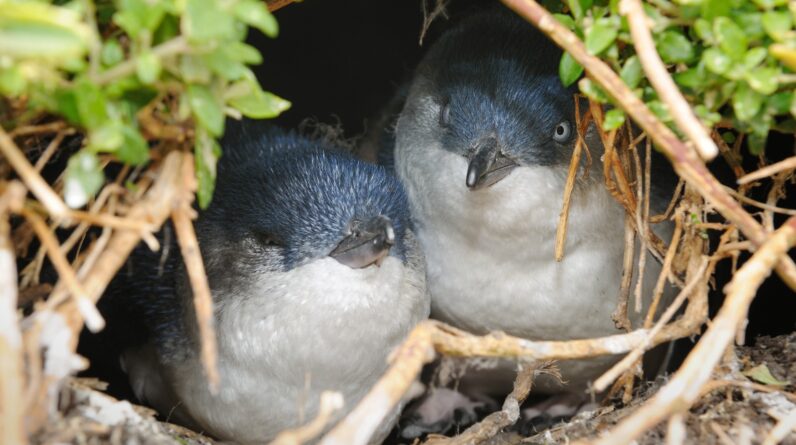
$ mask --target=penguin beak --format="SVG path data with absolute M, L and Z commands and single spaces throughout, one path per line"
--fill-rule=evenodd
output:
M 498 182 L 508 176 L 514 168 L 518 166 L 516 162 L 503 154 L 499 149 L 499 145 L 497 139 L 493 136 L 489 136 L 481 139 L 475 144 L 468 157 L 469 163 L 466 178 L 466 186 L 472 191 L 488 187 Z
M 395 236 L 394 229 L 388 217 L 379 216 L 366 221 L 362 221 L 355 219 L 349 222 L 346 236 L 340 242 L 329 255 L 340 263 L 353 268 L 364 268 L 374 264 L 378 266 L 388 254 L 390 249 L 395 244 Z

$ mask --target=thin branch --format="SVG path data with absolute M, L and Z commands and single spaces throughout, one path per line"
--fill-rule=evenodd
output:
M 172 219 L 180 248 L 193 291 L 193 301 L 195 309 L 201 342 L 201 357 L 211 392 L 217 391 L 219 383 L 219 376 L 217 370 L 217 349 L 213 319 L 213 304 L 207 277 L 191 219 L 192 209 L 184 206 L 173 210 Z
M 61 219 L 68 213 L 69 209 L 61 199 L 44 180 L 37 171 L 30 163 L 5 130 L 0 125 L 0 151 L 7 159 L 16 172 L 28 188 L 38 199 L 44 206 L 52 217 L 56 219 Z
M 781 418 L 775 426 L 769 433 L 763 441 L 761 445 L 776 445 L 783 441 L 796 427 L 796 410 L 790 412 L 787 416 Z
M 89 330 L 96 333 L 105 327 L 105 321 L 92 301 L 87 298 L 87 294 L 78 280 L 75 273 L 61 249 L 58 240 L 42 218 L 34 212 L 24 208 L 20 211 L 35 232 L 60 278 L 65 284 Z
M 550 13 L 533 0 L 500 0 L 505 4 L 548 35 L 552 40 L 572 55 L 574 59 L 582 65 L 593 79 L 618 103 L 655 142 L 670 160 L 678 174 L 690 184 L 720 213 L 728 220 L 735 224 L 758 248 L 767 240 L 767 231 L 753 218 L 728 194 L 724 191 L 721 185 L 707 169 L 695 152 L 687 147 L 667 126 L 663 124 L 635 94 L 630 90 L 613 70 L 598 58 L 589 54 L 581 40 L 565 26 L 557 21 Z M 777 273 L 791 289 L 796 290 L 796 265 L 789 257 L 781 257 L 776 268 Z
M 564 254 L 564 249 L 566 241 L 566 237 L 570 206 L 572 193 L 574 189 L 577 173 L 580 167 L 580 163 L 583 147 L 585 143 L 581 135 L 582 131 L 578 128 L 578 134 L 576 144 L 571 159 L 564 190 L 562 209 L 559 216 L 559 220 L 556 232 L 555 247 L 555 260 L 558 262 L 562 261 Z M 579 119 L 580 113 L 576 110 L 576 118 Z
M 341 393 L 334 391 L 325 391 L 320 395 L 319 410 L 317 416 L 312 421 L 305 425 L 295 429 L 280 432 L 274 440 L 268 445 L 300 445 L 310 441 L 318 436 L 324 429 L 331 419 L 333 414 L 339 410 L 344 406 L 344 401 Z
M 705 273 L 708 267 L 708 261 L 706 257 L 703 257 L 702 262 L 697 272 L 693 278 L 679 293 L 649 332 L 648 337 L 649 340 L 643 342 L 607 371 L 594 382 L 594 389 L 598 392 L 602 391 L 617 378 L 634 364 L 650 347 L 651 341 L 660 331 L 674 316 L 688 297 L 690 297 L 696 286 L 705 280 Z
M 736 181 L 740 185 L 747 184 L 771 176 L 780 172 L 796 169 L 796 156 L 794 156 L 767 166 L 743 176 Z
M 655 396 L 622 421 L 617 426 L 594 442 L 597 445 L 621 444 L 630 443 L 644 432 L 673 414 L 686 411 L 698 398 L 701 393 L 701 388 L 708 382 L 715 367 L 719 362 L 725 350 L 731 343 L 738 329 L 745 322 L 750 304 L 754 297 L 759 286 L 770 274 L 773 267 L 796 241 L 796 217 L 792 217 L 772 235 L 764 244 L 736 273 L 725 289 L 727 294 L 724 304 L 703 336 L 691 352 L 681 367 L 666 385 L 659 390 Z
M 639 0 L 622 0 L 619 5 L 620 13 L 626 15 L 635 49 L 648 80 L 658 94 L 659 98 L 668 106 L 671 116 L 679 128 L 692 142 L 702 158 L 709 161 L 716 157 L 718 150 L 708 131 L 702 124 L 694 113 L 691 107 L 682 95 L 667 70 L 656 49 L 647 21 L 649 20 L 645 13 Z
M 18 320 L 17 301 L 18 296 L 16 262 L 14 251 L 10 236 L 11 231 L 9 220 L 10 210 L 20 208 L 26 192 L 21 183 L 13 182 L 0 197 L 0 358 L 0 412 L 0 443 L 9 444 L 26 444 L 27 440 L 24 427 L 25 423 L 25 411 L 22 403 L 25 384 L 23 373 L 23 349 Z

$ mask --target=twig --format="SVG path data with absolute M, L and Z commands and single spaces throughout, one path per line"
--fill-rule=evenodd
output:
M 15 255 L 10 236 L 11 231 L 8 217 L 11 209 L 18 209 L 23 201 L 26 191 L 20 183 L 14 181 L 0 197 L 0 358 L 0 412 L 0 443 L 9 444 L 26 444 L 27 440 L 24 427 L 25 421 L 24 405 L 22 403 L 25 384 L 23 373 L 22 340 L 19 329 L 17 305 L 17 276 Z
M 506 5 L 535 25 L 556 43 L 572 55 L 574 59 L 582 65 L 593 79 L 639 124 L 669 158 L 678 174 L 690 184 L 722 215 L 737 226 L 758 248 L 767 240 L 767 234 L 763 227 L 723 190 L 721 185 L 707 169 L 696 153 L 680 141 L 674 133 L 660 121 L 638 97 L 630 90 L 613 70 L 598 58 L 589 54 L 581 40 L 534 0 L 500 0 Z M 796 265 L 789 257 L 781 257 L 776 268 L 777 273 L 791 289 L 796 290 Z
M 706 257 L 703 257 L 700 267 L 693 277 L 679 293 L 649 332 L 647 337 L 649 340 L 643 342 L 621 360 L 614 365 L 594 382 L 594 388 L 597 392 L 601 392 L 621 374 L 631 367 L 649 348 L 650 342 L 673 317 L 688 297 L 690 297 L 697 285 L 705 281 L 706 277 L 705 273 L 708 267 L 708 261 Z
M 565 185 L 562 209 L 559 216 L 559 220 L 556 232 L 555 249 L 555 260 L 558 262 L 562 261 L 564 254 L 564 248 L 566 240 L 567 227 L 572 193 L 574 189 L 578 169 L 580 168 L 580 163 L 582 148 L 584 142 L 582 138 L 578 135 L 577 141 L 573 152 Z
M 796 215 L 796 210 L 784 208 L 763 203 L 747 197 L 728 187 L 725 187 L 728 193 L 734 196 L 740 201 L 758 208 L 768 211 L 787 215 L 792 216 Z
M 675 226 L 670 244 L 663 261 L 662 267 L 654 288 L 652 301 L 645 318 L 643 327 L 648 328 L 651 326 L 656 312 L 661 300 L 666 282 L 666 277 L 670 274 L 672 265 L 682 234 L 682 223 L 683 221 L 682 214 L 678 213 L 675 218 Z
M 675 414 L 669 420 L 666 438 L 666 445 L 680 445 L 684 443 L 686 438 L 686 432 L 683 415 L 681 414 Z
M 31 125 L 18 127 L 7 134 L 12 138 L 35 134 L 57 132 L 67 127 L 64 121 L 58 121 L 37 125 Z
M 69 210 L 65 203 L 60 198 L 44 180 L 35 169 L 1 126 L 0 127 L 0 150 L 7 159 L 16 172 L 28 188 L 39 200 L 44 206 L 52 217 L 56 219 L 61 219 L 66 215 Z
M 273 12 L 278 10 L 294 2 L 296 0 L 268 0 L 267 3 L 269 11 Z
M 213 303 L 209 285 L 192 221 L 195 216 L 195 212 L 191 207 L 197 185 L 192 162 L 182 171 L 181 186 L 182 193 L 172 212 L 171 217 L 173 221 L 177 239 L 190 281 L 193 293 L 193 302 L 196 314 L 201 343 L 201 358 L 208 381 L 210 391 L 215 393 L 218 389 L 219 379 L 217 364 L 217 346 L 214 325 L 214 316 Z
M 390 359 L 391 365 L 388 370 L 355 408 L 322 439 L 319 445 L 362 445 L 367 444 L 371 436 L 383 420 L 399 402 L 408 391 L 412 383 L 419 374 L 424 364 L 433 360 L 434 354 L 432 336 L 437 327 L 431 322 L 423 322 L 417 326 Z
M 103 318 L 92 301 L 87 298 L 87 294 L 78 280 L 75 273 L 64 254 L 61 250 L 57 239 L 42 218 L 34 212 L 24 208 L 20 211 L 36 233 L 49 258 L 72 297 L 78 310 L 85 321 L 87 328 L 93 332 L 97 332 L 104 328 L 105 322 Z
M 344 406 L 344 401 L 341 393 L 333 391 L 325 391 L 320 395 L 319 410 L 317 416 L 309 423 L 295 429 L 280 432 L 274 440 L 268 445 L 300 445 L 313 439 L 319 435 L 327 425 L 331 419 L 333 414 Z
M 630 443 L 648 429 L 675 413 L 685 411 L 698 399 L 703 385 L 707 382 L 726 349 L 731 343 L 739 327 L 746 318 L 750 304 L 759 286 L 770 274 L 773 267 L 796 241 L 796 217 L 792 217 L 781 226 L 736 273 L 725 289 L 727 294 L 724 304 L 708 329 L 689 355 L 684 363 L 667 384 L 659 390 L 655 396 L 622 421 L 611 431 L 593 443 L 601 445 Z
M 217 370 L 217 350 L 214 326 L 213 309 L 213 304 L 207 277 L 191 219 L 193 211 L 188 205 L 181 208 L 176 208 L 172 213 L 172 219 L 180 248 L 193 291 L 193 299 L 201 341 L 201 357 L 211 392 L 218 391 L 219 377 Z
M 796 403 L 796 394 L 784 391 L 779 388 L 756 383 L 750 381 L 730 380 L 711 380 L 702 387 L 699 398 L 701 398 L 713 391 L 728 386 L 732 386 L 744 389 L 770 393 L 778 393 L 783 395 L 792 402 Z
M 794 156 L 767 166 L 743 176 L 736 181 L 740 185 L 747 184 L 752 182 L 758 180 L 771 176 L 780 172 L 796 169 L 796 156 Z
M 526 365 L 521 368 L 515 380 L 513 390 L 506 398 L 501 410 L 490 414 L 480 422 L 472 426 L 457 436 L 450 438 L 434 438 L 427 441 L 422 445 L 475 445 L 483 443 L 492 438 L 503 429 L 517 422 L 520 416 L 520 405 L 524 402 L 531 390 L 536 377 L 541 374 L 548 374 L 560 381 L 561 377 L 557 368 L 550 363 L 544 363 L 540 366 Z
M 41 172 L 44 167 L 49 161 L 54 154 L 60 147 L 60 145 L 65 137 L 70 134 L 74 133 L 74 129 L 63 129 L 65 130 L 60 130 L 38 158 L 34 166 L 37 172 Z
M 776 445 L 785 439 L 796 427 L 796 411 L 792 411 L 786 416 L 779 420 L 775 427 L 772 429 L 763 441 L 761 445 Z
M 622 329 L 628 332 L 633 328 L 628 316 L 628 304 L 630 287 L 632 280 L 634 266 L 635 242 L 635 232 L 630 215 L 625 214 L 625 232 L 623 262 L 623 270 L 620 283 L 619 297 L 617 307 L 611 317 L 617 329 Z
M 657 93 L 659 98 L 667 105 L 675 123 L 692 142 L 702 158 L 706 160 L 712 160 L 718 153 L 718 149 L 706 128 L 702 125 L 670 76 L 657 51 L 647 21 L 649 20 L 645 13 L 639 0 L 621 0 L 619 6 L 620 13 L 626 16 L 629 25 L 633 43 L 642 66 L 650 83 Z
M 679 198 L 682 193 L 685 183 L 682 178 L 680 178 L 670 201 L 666 209 L 663 214 L 659 215 L 655 215 L 650 217 L 650 223 L 655 224 L 659 223 L 668 219 L 671 215 L 675 207 L 679 200 Z

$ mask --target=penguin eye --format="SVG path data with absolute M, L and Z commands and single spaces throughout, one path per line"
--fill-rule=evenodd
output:
M 570 139 L 572 131 L 571 125 L 568 120 L 564 120 L 557 124 L 554 130 L 553 139 L 557 142 L 561 143 L 566 142 Z
M 446 128 L 450 127 L 450 102 L 446 100 L 440 110 L 439 119 L 439 123 L 441 127 Z
M 285 245 L 282 239 L 275 235 L 270 233 L 260 231 L 255 231 L 254 236 L 259 244 L 265 247 L 284 247 Z

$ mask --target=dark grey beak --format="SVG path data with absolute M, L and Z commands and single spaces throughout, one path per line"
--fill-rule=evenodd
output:
M 471 190 L 477 190 L 488 187 L 498 182 L 510 174 L 513 169 L 519 165 L 516 162 L 502 154 L 499 149 L 499 145 L 497 139 L 493 136 L 489 136 L 481 139 L 476 143 L 470 156 L 466 179 L 466 185 Z
M 380 265 L 381 261 L 386 257 L 395 241 L 394 229 L 388 217 L 379 216 L 366 221 L 352 220 L 349 224 L 347 234 L 329 255 L 339 262 L 352 268 L 364 268 L 373 264 Z

